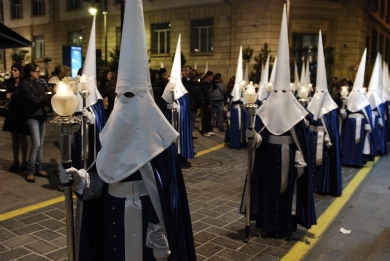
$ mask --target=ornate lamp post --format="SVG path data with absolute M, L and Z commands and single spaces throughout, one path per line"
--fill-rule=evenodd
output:
M 249 243 L 250 223 L 250 198 L 252 169 L 252 165 L 253 156 L 252 158 L 253 150 L 253 142 L 252 138 L 248 138 L 248 161 L 246 178 L 247 182 L 246 191 L 245 189 L 246 197 L 246 212 L 245 227 L 246 235 L 245 242 Z M 248 129 L 253 131 L 253 121 L 255 110 L 258 107 L 255 103 L 257 99 L 257 94 L 255 90 L 255 87 L 251 81 L 246 87 L 246 90 L 244 94 L 244 99 L 246 103 L 244 107 L 247 113 L 248 119 Z
M 80 128 L 81 122 L 78 117 L 72 115 L 77 108 L 79 101 L 77 97 L 74 93 L 71 87 L 73 87 L 74 83 L 72 78 L 66 77 L 65 82 L 52 80 L 50 83 L 56 83 L 56 89 L 55 87 L 56 94 L 52 97 L 51 102 L 53 109 L 59 116 L 56 116 L 51 122 L 56 130 L 60 132 L 63 137 L 63 153 L 62 164 L 64 168 L 70 168 L 72 164 L 71 157 L 71 135 Z M 65 205 L 66 227 L 68 252 L 68 261 L 74 261 L 75 259 L 74 229 L 73 212 L 72 182 L 64 183 Z
M 87 153 L 88 139 L 87 124 L 87 120 L 85 116 L 83 116 L 82 129 L 83 133 L 82 134 L 83 154 L 82 152 L 83 160 L 83 168 L 87 170 Z M 79 86 L 79 93 L 83 99 L 83 109 L 86 109 L 86 98 L 89 96 L 88 87 L 87 75 L 83 75 L 80 79 Z
M 347 99 L 348 99 L 347 97 L 349 93 L 348 91 L 348 87 L 346 86 L 342 86 L 341 89 L 340 93 L 342 102 L 343 102 L 342 108 L 344 108 L 345 110 Z

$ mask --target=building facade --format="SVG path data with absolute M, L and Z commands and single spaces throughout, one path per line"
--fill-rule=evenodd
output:
M 370 75 L 377 53 L 381 53 L 384 61 L 390 62 L 390 0 L 233 0 L 144 0 L 145 24 L 151 69 L 159 69 L 162 62 L 169 72 L 172 64 L 172 60 L 179 33 L 182 37 L 181 48 L 187 65 L 196 66 L 199 72 L 204 73 L 207 62 L 209 70 L 221 73 L 226 82 L 235 73 L 239 47 L 249 47 L 254 50 L 252 58 L 249 63 L 249 72 L 257 65 L 254 59 L 267 42 L 272 56 L 276 56 L 283 5 L 287 2 L 289 22 L 289 43 L 291 50 L 291 69 L 296 61 L 299 70 L 306 59 L 310 59 L 311 77 L 315 79 L 318 32 L 322 31 L 325 49 L 328 79 L 334 76 L 354 80 L 358 64 L 365 47 L 368 49 L 366 81 Z M 49 70 L 63 62 L 62 46 L 81 46 L 85 57 L 92 21 L 88 9 L 92 6 L 98 9 L 96 24 L 96 42 L 98 59 L 104 67 L 107 49 L 107 60 L 110 60 L 110 54 L 115 46 L 120 46 L 123 0 L 2 0 L 2 16 L 4 24 L 36 44 L 30 51 L 30 57 L 44 68 L 44 57 L 50 57 Z M 10 56 L 12 50 L 7 49 L 0 62 L 0 71 L 5 64 L 8 70 L 12 63 Z

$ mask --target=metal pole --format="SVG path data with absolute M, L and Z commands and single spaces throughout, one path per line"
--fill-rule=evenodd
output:
M 83 160 L 83 167 L 86 171 L 87 167 L 87 156 L 88 158 L 87 152 L 88 140 L 87 123 L 87 117 L 85 116 L 83 116 L 83 128 L 82 130 L 83 132 L 81 136 L 82 140 L 83 148 L 83 156 L 82 154 Z M 83 98 L 83 109 L 86 109 L 86 97 L 88 96 L 82 96 Z
M 103 12 L 104 18 L 104 30 L 105 46 L 105 65 L 107 66 L 108 53 L 107 48 L 108 43 L 107 32 L 107 16 L 108 12 L 106 11 Z
M 172 106 L 174 106 L 175 98 L 175 92 L 173 91 L 171 91 L 172 99 L 172 103 L 171 118 L 171 123 L 174 129 L 176 130 L 175 122 L 176 118 L 175 120 L 176 116 L 175 118 L 176 114 L 176 109 Z
M 245 229 L 246 235 L 245 242 L 249 243 L 250 225 L 250 206 L 251 184 L 252 168 L 253 154 L 253 138 L 248 138 L 248 158 L 247 175 L 246 179 L 247 183 L 246 190 L 246 218 L 245 223 L 246 227 Z M 251 106 L 249 103 L 246 107 L 248 119 L 248 128 L 249 130 L 253 130 L 253 119 L 255 110 L 255 106 Z

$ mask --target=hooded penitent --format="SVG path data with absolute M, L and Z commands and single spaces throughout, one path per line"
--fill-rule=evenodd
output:
M 300 84 L 300 82 L 298 72 L 298 68 L 296 63 L 295 61 L 294 72 L 294 81 L 292 89 L 293 92 L 297 91 L 298 87 Z
M 318 120 L 325 114 L 339 107 L 337 105 L 334 101 L 329 94 L 327 84 L 325 64 L 321 31 L 320 30 L 319 36 L 318 53 L 317 70 L 316 91 L 312 99 L 307 108 L 307 110 L 313 114 L 314 120 Z
M 353 112 L 357 112 L 361 110 L 370 104 L 363 92 L 364 77 L 366 58 L 366 54 L 367 50 L 365 49 L 360 62 L 358 70 L 352 90 L 348 97 L 348 105 L 347 107 L 349 111 Z
M 296 124 L 304 118 L 308 113 L 295 98 L 291 91 L 290 84 L 290 73 L 289 50 L 286 13 L 284 6 L 278 49 L 278 60 L 276 65 L 275 80 L 273 90 L 270 95 L 259 108 L 256 112 L 260 117 L 266 128 L 274 135 L 280 135 L 288 131 Z
M 132 12 L 124 16 L 124 25 L 121 44 L 121 48 L 116 89 L 117 96 L 115 102 L 114 108 L 100 136 L 102 147 L 96 161 L 97 168 L 100 178 L 107 183 L 116 183 L 131 175 L 170 146 L 179 135 L 165 118 L 153 99 L 149 71 L 142 1 L 126 1 L 126 12 Z
M 273 88 L 275 80 L 275 75 L 277 63 L 277 55 L 274 60 L 273 66 L 272 68 L 271 75 L 269 81 L 272 85 L 272 89 Z
M 87 81 L 88 90 L 89 94 L 86 99 L 86 107 L 89 107 L 97 103 L 98 99 L 103 99 L 100 93 L 97 88 L 96 83 L 96 39 L 95 26 L 96 14 L 93 19 L 89 42 L 87 51 L 85 61 L 82 72 L 83 80 Z M 79 93 L 78 95 L 80 102 L 77 111 L 81 111 L 83 104 L 82 98 Z
M 188 93 L 188 92 L 182 83 L 181 78 L 181 34 L 179 34 L 175 55 L 174 59 L 170 78 L 168 83 L 164 90 L 164 92 L 162 96 L 164 100 L 168 103 L 172 103 L 172 97 L 171 90 L 174 89 L 175 93 L 174 95 L 176 100 L 180 98 L 185 94 Z
M 305 64 L 306 63 L 302 62 L 302 67 L 301 76 L 300 80 L 301 86 L 305 86 L 309 83 L 306 82 L 306 75 Z
M 270 54 L 268 54 L 267 60 L 262 72 L 262 78 L 259 84 L 258 96 L 258 100 L 262 101 L 266 99 L 268 96 L 268 84 L 269 70 L 269 66 Z
M 379 94 L 379 85 L 380 85 L 382 81 L 381 76 L 382 71 L 381 70 L 381 63 L 380 54 L 378 53 L 373 70 L 370 81 L 367 94 L 367 98 L 370 103 L 370 106 L 372 110 L 376 108 L 381 104 L 383 103 L 382 99 Z
M 243 81 L 242 59 L 242 47 L 241 45 L 238 59 L 237 70 L 236 68 L 235 83 L 233 89 L 231 93 L 233 102 L 238 101 L 240 100 L 241 96 L 240 90 L 242 81 Z

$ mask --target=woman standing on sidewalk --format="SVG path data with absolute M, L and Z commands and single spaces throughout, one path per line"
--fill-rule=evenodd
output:
M 8 106 L 9 110 L 9 115 L 5 119 L 3 127 L 3 131 L 11 132 L 12 142 L 13 160 L 13 164 L 10 166 L 9 171 L 14 171 L 18 169 L 19 165 L 19 148 L 21 149 L 22 155 L 22 163 L 19 170 L 25 170 L 27 165 L 27 150 L 28 146 L 27 142 L 26 135 L 28 135 L 28 130 L 24 121 L 21 110 L 22 104 L 20 101 L 19 89 L 20 91 L 19 85 L 23 80 L 23 66 L 19 64 L 14 64 L 11 68 L 11 77 L 6 85 L 7 89 L 6 97 L 9 102 Z
M 24 72 L 25 80 L 21 83 L 20 88 L 21 99 L 23 103 L 23 113 L 26 124 L 31 136 L 31 142 L 32 146 L 30 152 L 27 168 L 27 174 L 25 178 L 27 182 L 35 182 L 34 175 L 45 177 L 48 177 L 47 173 L 42 170 L 42 161 L 43 141 L 45 136 L 47 115 L 44 108 L 45 104 L 49 103 L 49 96 L 45 92 L 43 86 L 38 82 L 40 70 L 38 65 L 34 63 L 30 63 L 24 66 Z

